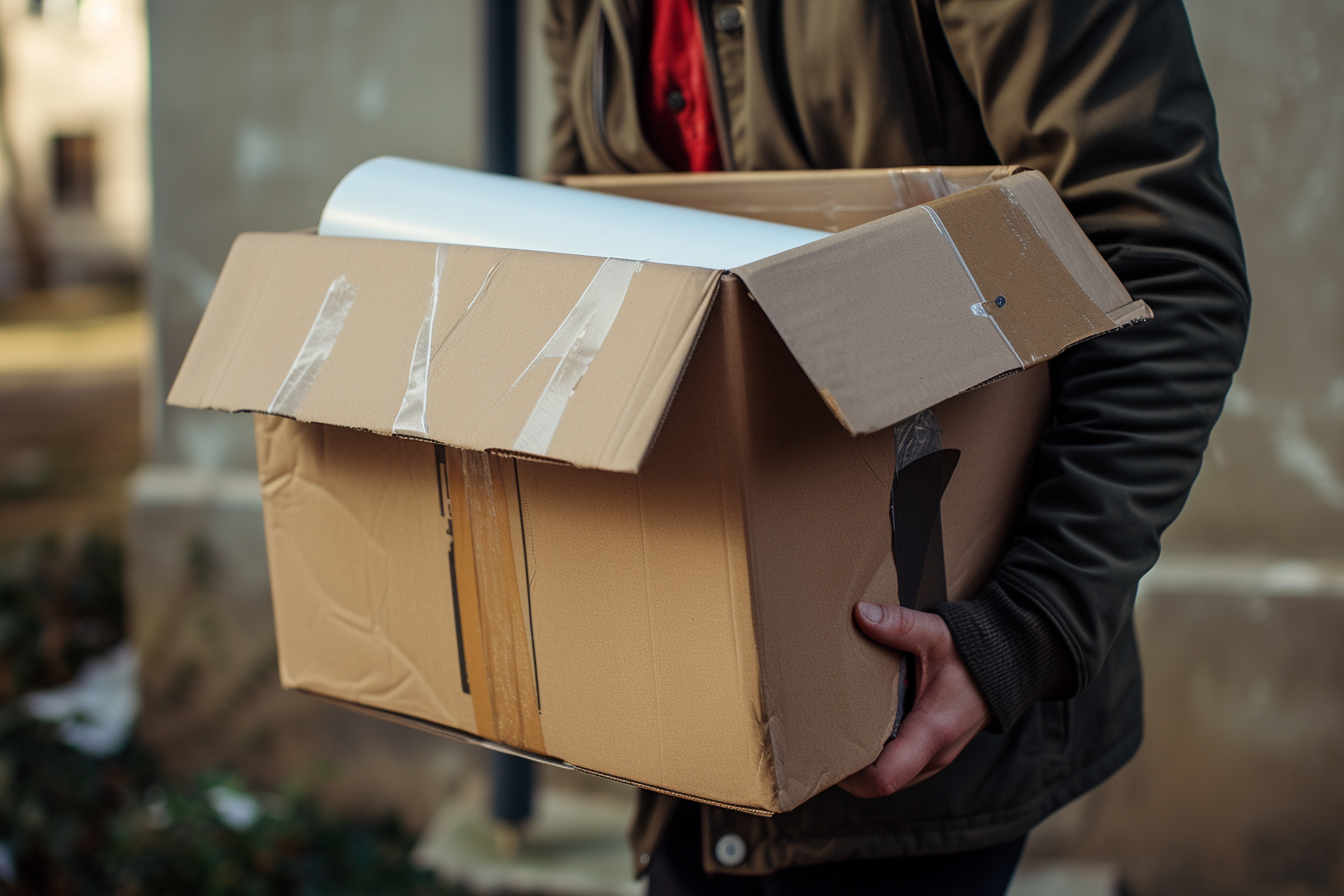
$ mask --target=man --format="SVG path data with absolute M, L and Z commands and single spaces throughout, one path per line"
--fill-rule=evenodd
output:
M 973 599 L 920 611 L 860 604 L 854 619 L 867 634 L 916 658 L 919 687 L 912 711 L 873 765 L 795 810 L 767 820 L 643 793 L 632 836 L 652 892 L 784 892 L 1002 893 L 1029 830 L 1049 813 L 1103 780 L 1132 756 L 1141 739 L 1141 684 L 1131 613 L 1138 579 L 1157 559 L 1160 535 L 1183 505 L 1243 347 L 1250 306 L 1240 240 L 1218 161 L 1213 109 L 1180 0 L 573 0 L 551 0 L 547 29 L 558 100 L 553 161 L 556 173 L 1018 164 L 1042 170 L 1130 292 L 1153 308 L 1154 320 L 1075 347 L 1051 363 L 1053 418 L 1039 449 L 1037 479 L 1011 543 L 987 587 Z

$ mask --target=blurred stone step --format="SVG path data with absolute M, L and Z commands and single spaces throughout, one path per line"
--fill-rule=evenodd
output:
M 536 812 L 513 851 L 508 842 L 501 842 L 497 825 L 489 815 L 483 786 L 468 786 L 461 796 L 445 802 L 431 821 L 411 856 L 416 866 L 433 871 L 444 883 L 463 886 L 475 893 L 562 894 L 569 896 L 639 896 L 645 889 L 632 879 L 632 858 L 625 841 L 625 831 L 633 811 L 633 789 L 629 799 L 603 793 L 585 793 L 542 787 L 537 792 Z
M 1119 868 L 1108 864 L 1060 861 L 1025 861 L 1018 871 L 1008 889 L 1007 896 L 1120 896 L 1124 893 Z

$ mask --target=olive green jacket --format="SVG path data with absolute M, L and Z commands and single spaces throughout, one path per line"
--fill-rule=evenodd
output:
M 891 797 L 863 801 L 833 788 L 793 811 L 767 819 L 704 806 L 704 863 L 711 872 L 764 873 L 780 867 L 854 858 L 965 850 L 1017 838 L 1063 804 L 1105 779 L 1133 755 L 1141 739 L 1141 681 L 1131 616 L 1138 579 L 1157 561 L 1160 535 L 1183 506 L 1243 348 L 1250 306 L 1239 235 L 1218 160 L 1213 108 L 1180 0 L 749 0 L 741 4 L 697 0 L 725 168 L 743 170 L 1020 163 L 1043 171 L 1132 295 L 1153 307 L 1155 320 L 1076 347 L 1051 363 L 1055 416 L 1040 445 L 1037 482 L 1011 544 L 989 586 L 975 600 L 938 607 L 995 717 L 992 728 L 976 737 L 946 770 Z M 667 171 L 640 131 L 635 74 L 642 36 L 639 0 L 551 0 L 547 29 L 558 101 L 552 163 L 557 174 Z M 642 870 L 664 827 L 672 801 L 645 794 L 632 833 Z M 745 839 L 746 860 L 730 868 L 716 863 L 713 845 L 730 832 Z

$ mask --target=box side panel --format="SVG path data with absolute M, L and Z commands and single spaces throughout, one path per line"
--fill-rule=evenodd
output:
M 853 438 L 837 423 L 758 306 L 745 297 L 725 295 L 721 300 L 740 349 L 735 384 L 748 434 L 745 488 L 755 616 L 761 662 L 762 696 L 773 752 L 781 809 L 789 809 L 873 761 L 890 734 L 897 704 L 898 655 L 863 636 L 852 622 L 852 609 L 859 600 L 896 601 L 896 575 L 892 559 L 889 505 L 895 451 L 890 430 Z
M 433 445 L 257 414 L 258 457 L 262 481 L 267 542 L 283 684 L 410 716 L 475 733 L 478 727 L 458 651 L 443 486 Z
M 1020 517 L 1026 496 L 1035 476 L 1037 445 L 1050 416 L 1050 389 L 1048 368 L 1042 364 L 942 402 L 933 409 L 942 433 L 942 445 L 962 452 L 942 501 L 942 534 L 948 600 L 972 599 L 988 580 L 1007 547 L 1014 524 Z
M 761 658 L 763 695 L 780 784 L 779 806 L 788 809 L 873 760 L 887 739 L 895 712 L 896 654 L 866 639 L 852 624 L 850 612 L 857 600 L 898 603 L 898 582 L 892 561 L 889 499 L 895 457 L 890 430 L 851 439 L 836 422 L 785 353 L 753 319 L 754 305 L 742 306 L 744 412 L 750 422 L 749 463 L 747 467 L 748 529 Z M 948 599 L 969 599 L 983 587 L 1006 547 L 1035 473 L 1036 444 L 1049 417 L 1049 376 L 1043 365 L 994 382 L 934 406 L 944 445 L 962 453 L 942 502 L 942 539 Z
M 714 312 L 656 444 L 637 476 L 519 462 L 543 729 L 548 751 L 570 763 L 609 775 L 715 802 L 774 810 L 773 769 L 764 753 L 739 477 L 733 458 L 737 424 L 722 399 L 723 325 Z

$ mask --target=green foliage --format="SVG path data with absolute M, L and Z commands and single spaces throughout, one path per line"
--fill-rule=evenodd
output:
M 195 788 L 173 791 L 150 789 L 141 807 L 119 816 L 107 856 L 118 894 L 301 894 L 305 896 L 337 896 L 378 893 L 427 894 L 443 892 L 428 875 L 415 871 L 407 860 L 412 840 L 393 819 L 356 823 L 329 815 L 310 799 L 297 794 L 256 798 L 234 783 L 203 780 Z M 256 804 L 258 814 L 254 822 L 234 828 L 226 824 L 210 796 L 222 791 L 241 801 Z
M 99 760 L 62 743 L 53 725 L 29 718 L 21 709 L 22 694 L 68 681 L 83 663 L 124 638 L 121 551 L 111 542 L 91 539 L 72 552 L 49 540 L 29 545 L 0 561 L 0 840 L 13 862 L 14 879 L 0 882 L 0 894 L 155 896 L 159 894 L 292 894 L 296 896 L 342 896 L 346 894 L 440 894 L 447 892 L 426 873 L 415 870 L 408 860 L 414 837 L 393 818 L 366 820 L 342 818 L 329 813 L 299 785 L 279 794 L 250 794 L 242 782 L 219 775 L 202 777 L 185 787 L 160 783 L 153 758 L 133 741 L 118 754 Z
M 59 685 L 72 678 L 83 661 L 103 653 L 125 637 L 125 615 L 122 587 L 123 571 L 122 552 L 117 544 L 95 535 L 71 550 L 49 536 L 12 549 L 0 561 L 0 703 L 9 703 L 26 691 Z

